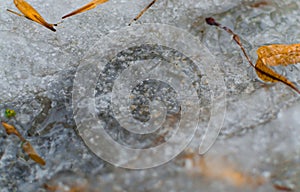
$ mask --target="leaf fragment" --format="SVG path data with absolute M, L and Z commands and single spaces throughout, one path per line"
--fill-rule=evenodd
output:
M 258 70 L 256 70 L 256 72 L 259 78 L 264 81 L 267 82 L 278 82 L 280 81 L 289 86 L 299 93 L 300 93 L 296 86 L 290 81 L 285 77 L 277 73 L 266 65 L 266 64 L 263 63 L 261 59 L 258 59 L 256 65 L 255 64 L 256 69 L 260 69 Z
M 290 187 L 277 184 L 273 184 L 274 188 L 280 191 L 292 191 L 294 190 Z
M 88 3 L 82 7 L 81 7 L 78 9 L 68 14 L 63 16 L 62 19 L 64 19 L 68 17 L 70 17 L 83 12 L 87 11 L 96 7 L 101 4 L 105 3 L 106 2 L 110 0 L 92 0 L 92 1 Z
M 20 14 L 11 10 L 8 9 L 7 11 L 8 11 L 15 14 L 19 16 L 23 16 L 28 19 L 38 23 L 55 32 L 57 30 L 53 27 L 58 25 L 56 24 L 51 24 L 45 21 L 45 19 L 38 13 L 36 9 L 35 9 L 28 3 L 24 0 L 14 0 L 14 3 L 15 5 L 19 10 L 22 14 Z
M 33 160 L 37 163 L 44 166 L 46 163 L 43 158 L 40 157 L 36 152 L 30 143 L 30 142 L 25 139 L 19 132 L 15 127 L 7 123 L 3 122 L 1 122 L 2 126 L 5 128 L 6 132 L 8 135 L 13 134 L 19 137 L 19 138 L 22 142 L 21 146 L 25 153 Z
M 7 134 L 9 135 L 13 134 L 19 137 L 21 141 L 25 140 L 19 132 L 14 126 L 4 122 L 1 122 L 3 127 L 4 127 Z
M 259 71 L 256 70 L 257 75 L 264 81 L 267 82 L 276 82 L 280 81 L 283 82 L 297 91 L 298 90 L 296 86 L 286 78 L 283 76 L 277 73 L 267 66 L 276 66 L 281 65 L 286 66 L 291 64 L 295 64 L 300 62 L 300 44 L 293 44 L 289 45 L 279 44 L 274 44 L 276 45 L 271 45 L 263 46 L 259 47 L 257 51 L 258 59 L 256 65 L 256 67 L 264 71 L 268 71 L 271 74 L 277 78 L 271 78 L 267 76 Z
M 39 156 L 35 150 L 32 146 L 29 141 L 25 140 L 22 144 L 22 148 L 27 155 L 34 161 L 39 164 L 43 166 L 46 164 L 45 160 Z
M 284 65 L 285 66 L 292 64 L 295 64 L 300 62 L 300 44 L 292 44 L 288 45 L 284 44 L 275 44 L 271 45 L 268 45 L 259 47 L 257 50 L 257 54 L 260 59 L 265 63 L 266 63 L 270 66 Z
M 281 82 L 289 86 L 293 89 L 300 94 L 300 91 L 295 84 L 290 81 L 285 77 L 279 74 L 267 66 L 276 66 L 281 65 L 286 66 L 291 64 L 295 64 L 300 62 L 300 44 L 285 45 L 281 44 L 276 44 L 278 45 L 271 45 L 259 47 L 257 51 L 258 58 L 255 66 L 256 68 L 256 72 L 260 79 L 261 79 L 266 82 Z

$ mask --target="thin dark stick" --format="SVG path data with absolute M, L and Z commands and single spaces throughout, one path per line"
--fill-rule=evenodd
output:
M 132 19 L 128 25 L 130 26 L 134 21 L 137 21 L 149 8 L 158 0 L 154 0 L 144 8 L 134 19 Z

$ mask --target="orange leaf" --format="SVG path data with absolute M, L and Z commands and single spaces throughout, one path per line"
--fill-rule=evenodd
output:
M 277 73 L 270 68 L 266 65 L 263 63 L 261 59 L 258 59 L 256 64 L 256 68 L 261 70 L 256 70 L 256 72 L 259 78 L 266 82 L 276 82 L 280 81 L 289 86 L 295 90 L 299 93 L 300 93 L 296 86 L 290 81 L 285 77 Z M 261 73 L 264 72 L 266 73 Z M 266 75 L 267 74 L 269 75 Z
M 1 122 L 3 127 L 5 128 L 6 132 L 8 135 L 13 134 L 19 137 L 22 141 L 25 140 L 15 127 L 7 123 L 3 122 Z
M 40 157 L 36 152 L 32 146 L 29 141 L 25 141 L 22 145 L 22 147 L 25 153 L 34 161 L 39 164 L 44 166 L 46 163 L 43 158 Z
M 110 0 L 92 0 L 92 1 L 80 8 L 62 17 L 62 19 L 64 19 L 71 16 L 87 11 L 96 7 L 97 5 L 102 4 Z
M 257 54 L 259 59 L 260 59 L 266 64 L 269 66 L 273 66 L 282 65 L 286 66 L 291 64 L 295 64 L 300 62 L 300 44 L 293 44 L 289 45 L 281 44 L 276 44 L 272 45 L 262 46 L 257 49 Z
M 286 66 L 291 64 L 295 64 L 300 62 L 300 44 L 285 45 L 281 45 L 277 44 L 278 45 L 273 45 L 263 46 L 259 48 L 258 47 L 257 53 L 258 57 L 257 62 L 255 66 L 257 75 L 259 76 L 259 78 L 266 82 L 277 82 L 279 81 L 289 86 L 299 93 L 300 93 L 300 92 L 296 86 L 290 81 L 285 77 L 277 73 L 267 66 L 273 66 L 282 65 Z
M 14 0 L 14 3 L 15 5 L 20 11 L 23 15 L 25 17 L 30 20 L 34 21 L 42 25 L 55 32 L 57 30 L 53 27 L 57 25 L 58 24 L 51 24 L 47 23 L 44 19 L 30 4 L 23 0 Z M 20 16 L 22 16 L 22 15 L 10 10 L 7 11 L 9 11 Z

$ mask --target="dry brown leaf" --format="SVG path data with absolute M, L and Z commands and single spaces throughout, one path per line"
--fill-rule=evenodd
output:
M 6 132 L 8 135 L 13 134 L 19 137 L 21 141 L 24 141 L 25 140 L 19 132 L 15 127 L 7 123 L 3 122 L 1 122 L 3 127 L 5 128 Z
M 30 20 L 34 21 L 42 25 L 55 32 L 57 30 L 53 27 L 58 25 L 56 24 L 51 24 L 45 21 L 43 17 L 33 8 L 30 4 L 23 0 L 14 0 L 14 2 L 15 6 L 19 9 L 22 14 L 20 14 L 11 10 L 8 9 L 8 11 L 20 16 L 23 16 Z
M 94 8 L 101 4 L 102 4 L 110 0 L 93 0 L 82 7 L 68 14 L 63 16 L 62 19 L 64 19 L 75 15 L 89 10 Z M 151 3 L 146 6 L 134 19 L 133 18 L 129 24 L 130 25 L 133 23 L 131 22 L 137 21 L 151 6 L 158 0 L 152 0 Z
M 293 191 L 293 189 L 287 186 L 282 186 L 277 184 L 273 184 L 274 188 L 280 191 Z
M 62 19 L 64 19 L 71 16 L 87 11 L 96 7 L 97 6 L 106 2 L 110 0 L 92 0 L 92 1 L 80 8 L 62 17 Z
M 43 185 L 44 189 L 46 189 L 48 191 L 53 191 L 54 192 L 59 190 L 59 188 L 60 187 L 56 186 L 49 185 L 45 183 Z
M 259 1 L 261 2 L 257 2 L 250 5 L 250 7 L 254 8 L 258 8 L 264 6 L 266 6 L 270 4 L 270 2 L 266 1 Z
M 263 63 L 261 59 L 258 59 L 256 65 L 255 65 L 257 69 L 261 69 L 260 70 L 256 70 L 256 72 L 259 78 L 266 82 L 276 82 L 280 81 L 284 83 L 289 86 L 295 90 L 299 93 L 300 93 L 296 86 L 290 81 L 285 77 L 277 73 L 270 68 L 265 64 Z M 270 75 L 265 75 L 268 74 Z
M 285 66 L 292 64 L 295 64 L 300 62 L 300 44 L 293 44 L 289 45 L 281 44 L 276 44 L 272 45 L 262 46 L 257 49 L 257 54 L 258 56 L 262 61 L 270 66 L 284 65 Z
M 27 155 L 33 160 L 37 163 L 41 165 L 45 165 L 46 163 L 36 152 L 32 146 L 29 141 L 25 140 L 21 134 L 18 131 L 15 127 L 7 123 L 3 122 L 1 122 L 3 127 L 5 128 L 6 132 L 8 135 L 13 134 L 19 137 L 19 138 L 22 142 L 22 148 Z
M 36 152 L 32 146 L 29 141 L 26 140 L 22 145 L 22 147 L 25 153 L 34 161 L 39 164 L 44 166 L 46 163 L 43 158 L 40 157 Z
M 276 45 L 271 45 L 259 47 L 257 51 L 258 58 L 255 66 L 263 71 L 265 71 L 272 75 L 272 76 L 277 78 L 271 78 L 257 70 L 256 71 L 257 74 L 263 81 L 268 82 L 277 82 L 279 81 L 283 82 L 291 87 L 297 91 L 297 87 L 285 77 L 277 73 L 267 66 L 276 66 L 281 65 L 286 66 L 291 64 L 295 64 L 300 62 L 300 44 L 285 45 L 279 44 L 274 44 Z
M 279 81 L 289 86 L 299 93 L 300 95 L 300 92 L 296 85 L 294 84 L 285 77 L 279 74 L 267 66 L 276 66 L 281 65 L 286 66 L 291 64 L 295 64 L 300 62 L 300 46 L 299 44 L 295 44 L 293 45 L 272 45 L 264 46 L 260 47 L 257 51 L 258 57 L 257 62 L 255 66 L 257 75 L 259 76 L 259 78 L 266 82 L 279 82 Z
M 206 18 L 207 24 L 216 26 L 221 28 L 227 32 L 233 35 L 233 39 L 241 48 L 244 55 L 248 61 L 251 66 L 256 70 L 256 72 L 261 79 L 266 82 L 281 82 L 287 85 L 300 94 L 300 90 L 290 81 L 285 77 L 279 74 L 267 66 L 273 66 L 282 65 L 286 66 L 291 64 L 295 64 L 300 62 L 300 44 L 284 45 L 276 45 L 262 46 L 257 50 L 258 58 L 256 65 L 253 64 L 246 52 L 240 40 L 239 36 L 230 29 L 225 26 L 223 26 L 219 23 L 218 23 L 212 18 Z

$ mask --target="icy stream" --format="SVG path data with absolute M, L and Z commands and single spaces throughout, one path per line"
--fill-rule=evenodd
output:
M 156 23 L 168 25 L 185 31 L 199 40 L 212 54 L 219 66 L 226 88 L 226 104 L 219 109 L 226 107 L 225 119 L 218 140 L 204 157 L 207 167 L 212 171 L 206 171 L 202 164 L 193 162 L 199 160 L 197 153 L 203 129 L 198 130 L 189 145 L 180 156 L 158 167 L 142 170 L 132 170 L 116 167 L 95 155 L 84 143 L 77 130 L 72 103 L 73 84 L 78 68 L 88 61 L 102 60 L 99 48 L 110 43 L 98 41 L 110 34 L 124 29 L 132 18 L 149 2 L 145 0 L 136 2 L 125 0 L 112 0 L 94 9 L 67 19 L 57 27 L 55 33 L 38 24 L 5 11 L 7 9 L 17 10 L 12 1 L 1 2 L 0 27 L 0 103 L 1 121 L 6 121 L 13 125 L 27 138 L 46 161 L 46 166 L 42 167 L 25 157 L 20 147 L 20 142 L 16 137 L 7 135 L 0 126 L 0 191 L 46 191 L 45 183 L 50 191 L 70 191 L 70 189 L 81 191 L 249 191 L 272 191 L 282 188 L 300 192 L 300 119 L 300 95 L 281 83 L 271 84 L 264 84 L 259 81 L 238 47 L 227 33 L 205 24 L 204 18 L 210 16 L 232 29 L 241 36 L 252 59 L 256 59 L 255 52 L 259 46 L 276 43 L 289 44 L 300 42 L 300 2 L 296 0 L 239 1 L 235 0 L 210 0 L 160 0 L 134 24 L 135 28 L 147 23 Z M 119 75 L 133 63 L 139 64 L 139 60 L 151 59 L 154 63 L 152 73 L 167 77 L 171 76 L 182 78 L 182 74 L 176 71 L 176 67 L 183 70 L 183 74 L 192 78 L 201 109 L 199 117 L 199 127 L 204 128 L 208 126 L 210 115 L 211 94 L 206 86 L 210 76 L 202 67 L 199 72 L 193 71 L 194 65 L 185 54 L 162 46 L 141 45 L 120 51 L 101 70 L 95 88 L 97 118 L 102 118 L 108 135 L 123 145 L 142 149 L 164 141 L 154 133 L 148 137 L 135 135 L 122 130 L 122 126 L 116 122 L 110 100 L 115 88 L 113 84 Z M 178 125 L 183 109 L 173 97 L 176 94 L 168 82 L 154 82 L 149 78 L 132 88 L 133 109 L 131 113 L 135 120 L 145 122 L 150 119 L 148 97 L 158 99 L 158 104 L 166 102 L 168 125 Z M 36 0 L 28 0 L 51 24 L 60 21 L 61 16 L 83 5 L 83 1 L 50 0 L 43 2 Z M 278 69 L 300 87 L 300 64 Z M 14 109 L 17 113 L 16 118 L 8 120 L 4 115 L 5 108 Z M 162 70 L 156 69 L 159 63 L 176 63 L 175 67 Z M 177 130 L 171 129 L 163 136 L 167 139 Z M 192 160 L 184 156 L 190 153 L 194 154 Z M 165 31 L 164 35 L 173 37 L 170 31 Z M 122 44 L 122 40 L 130 37 L 115 38 Z M 164 108 L 156 114 L 165 113 Z M 85 79 L 92 79 L 93 73 Z M 222 110 L 214 112 L 222 114 Z M 152 68 L 146 65 L 144 69 Z

